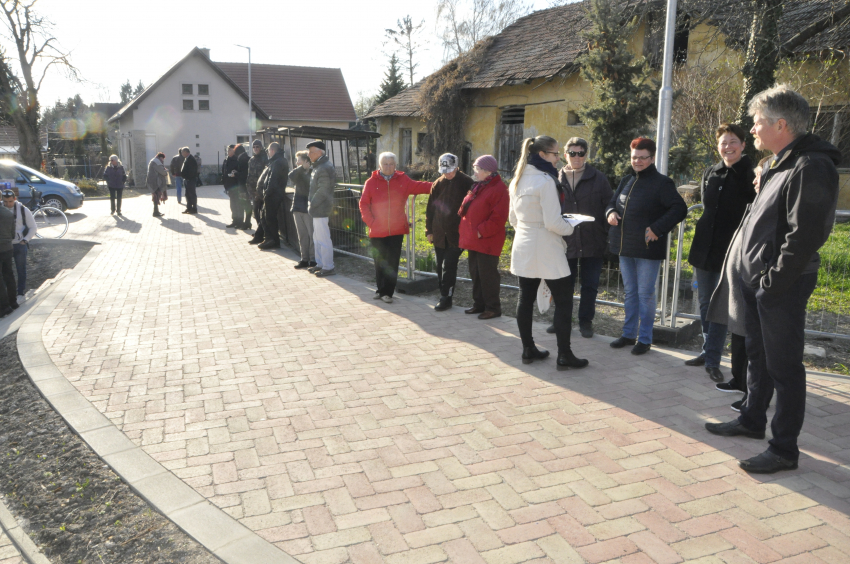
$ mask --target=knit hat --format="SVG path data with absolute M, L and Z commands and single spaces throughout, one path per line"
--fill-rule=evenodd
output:
M 253 147 L 258 147 L 263 148 L 263 144 L 261 140 L 259 139 L 255 139 L 252 144 Z
M 445 174 L 449 173 L 458 168 L 458 159 L 455 155 L 448 153 L 439 156 L 439 165 L 438 170 L 441 174 Z
M 482 170 L 490 172 L 498 172 L 498 162 L 493 156 L 489 155 L 482 155 L 475 160 L 473 166 L 477 167 Z

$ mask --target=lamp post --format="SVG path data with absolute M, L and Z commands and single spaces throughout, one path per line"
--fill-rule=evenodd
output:
M 253 128 L 251 116 L 252 108 L 251 76 L 251 48 L 246 46 L 236 45 L 238 47 L 244 48 L 248 50 L 248 122 L 249 144 L 253 139 Z

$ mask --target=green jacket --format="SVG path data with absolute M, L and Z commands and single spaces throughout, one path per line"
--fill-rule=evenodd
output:
M 15 238 L 16 230 L 16 218 L 14 212 L 3 205 L 0 205 L 0 252 L 10 252 L 13 250 L 12 243 Z
M 329 217 L 332 209 L 336 176 L 335 166 L 329 160 L 328 156 L 325 155 L 312 164 L 311 171 L 310 188 L 308 198 L 308 212 L 312 218 L 322 218 Z

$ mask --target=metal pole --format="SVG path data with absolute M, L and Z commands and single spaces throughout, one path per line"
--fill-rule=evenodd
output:
M 669 158 L 670 138 L 670 130 L 673 98 L 672 77 L 677 8 L 677 0 L 667 0 L 667 11 L 662 80 L 662 86 L 659 95 L 656 168 L 662 174 L 667 174 Z M 667 284 L 669 276 L 669 257 L 671 245 L 671 237 L 668 232 L 666 239 L 666 254 L 663 266 L 664 270 L 662 278 L 661 301 L 661 326 L 665 325 L 667 307 L 666 302 L 668 290 Z
M 248 133 L 249 139 L 248 138 L 249 145 L 253 140 L 253 128 L 251 115 L 252 113 L 252 94 L 251 71 L 251 48 L 246 46 L 236 45 L 237 46 L 248 50 Z
M 408 280 L 412 280 L 414 265 L 412 264 L 411 241 L 411 235 L 410 232 L 407 236 L 406 252 L 407 272 L 407 276 Z M 411 199 L 415 198 L 415 196 L 410 196 L 408 200 L 408 219 L 409 223 L 412 216 L 412 212 L 411 210 L 412 206 Z

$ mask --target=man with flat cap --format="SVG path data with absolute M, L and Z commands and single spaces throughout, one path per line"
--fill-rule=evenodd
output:
M 311 170 L 310 188 L 308 198 L 308 212 L 312 219 L 314 228 L 313 236 L 317 266 L 309 268 L 308 271 L 320 277 L 334 275 L 333 249 L 329 227 L 329 216 L 332 210 L 336 174 L 334 165 L 329 160 L 324 142 L 318 140 L 307 144 L 308 155 L 312 163 Z
M 458 169 L 458 157 L 448 153 L 440 156 L 438 161 L 439 171 L 442 175 L 433 183 L 426 210 L 426 234 L 428 239 L 434 246 L 436 258 L 436 269 L 441 293 L 440 302 L 434 307 L 435 311 L 443 311 L 452 307 L 453 290 L 456 283 L 458 262 L 463 250 L 459 246 L 459 230 L 460 218 L 458 212 L 468 191 L 472 188 L 474 180 Z

